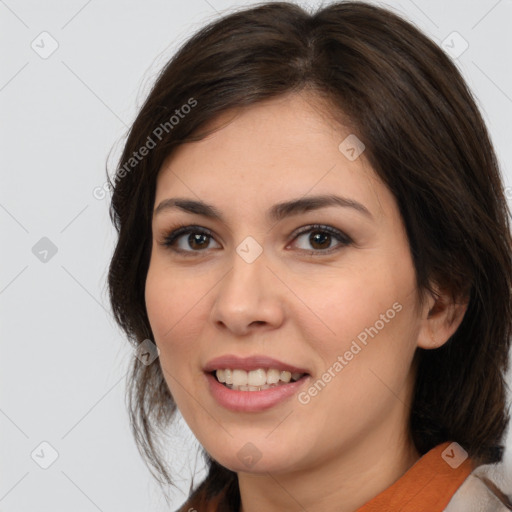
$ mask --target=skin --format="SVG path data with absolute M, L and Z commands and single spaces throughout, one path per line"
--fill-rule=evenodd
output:
M 421 305 L 409 244 L 395 199 L 362 155 L 352 162 L 337 147 L 351 131 L 330 120 L 314 95 L 293 93 L 218 117 L 219 130 L 202 141 L 181 145 L 163 164 L 157 180 L 155 207 L 167 198 L 182 197 L 210 202 L 225 216 L 225 223 L 176 209 L 161 210 L 153 219 L 153 245 L 145 292 L 148 316 L 160 354 L 159 362 L 170 390 L 186 422 L 207 452 L 224 466 L 238 473 L 243 512 L 269 511 L 352 512 L 397 480 L 419 459 L 408 430 L 408 416 L 415 373 L 410 363 L 417 347 L 431 349 L 443 345 L 459 325 L 466 305 L 454 305 L 441 292 L 438 301 L 429 295 Z M 245 355 L 264 354 L 309 370 L 312 379 L 300 389 L 305 390 L 331 367 L 364 329 L 374 325 L 397 302 L 402 308 L 362 348 L 307 405 L 294 396 L 268 410 L 257 412 L 234 412 L 221 407 L 209 393 L 202 368 L 212 358 L 227 354 Z M 276 222 L 266 221 L 264 213 L 275 203 L 312 195 L 334 193 L 356 200 L 370 210 L 371 218 L 352 208 L 333 206 L 301 213 Z M 198 225 L 212 231 L 212 237 L 196 245 L 188 243 L 188 234 L 182 235 L 177 246 L 193 256 L 183 255 L 162 244 L 167 234 L 180 223 Z M 314 224 L 333 226 L 354 240 L 346 246 L 332 237 L 315 242 L 314 231 L 293 237 L 295 229 Z M 254 238 L 264 251 L 250 264 L 236 253 L 236 248 L 248 235 Z M 249 469 L 236 455 L 247 442 L 254 444 L 262 457 Z M 323 248 L 338 248 L 327 254 Z

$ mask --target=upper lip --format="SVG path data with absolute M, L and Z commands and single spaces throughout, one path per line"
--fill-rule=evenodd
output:
M 292 365 L 270 357 L 262 355 L 255 355 L 248 357 L 241 357 L 234 355 L 224 355 L 211 360 L 205 365 L 204 370 L 206 372 L 211 372 L 220 369 L 242 369 L 246 371 L 255 370 L 261 368 L 272 368 L 293 373 L 309 373 L 306 369 Z

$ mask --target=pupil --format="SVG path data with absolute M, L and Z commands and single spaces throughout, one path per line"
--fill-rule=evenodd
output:
M 327 240 L 328 241 L 330 237 L 330 235 L 323 233 L 319 232 L 315 232 L 317 233 L 312 234 L 310 238 L 314 241 L 311 242 L 313 246 L 316 243 L 320 243 L 320 245 L 322 245 L 322 249 L 324 244 L 326 243 L 322 244 L 322 238 L 324 242 Z M 327 248 L 329 245 L 329 243 L 327 243 Z
M 189 237 L 189 242 L 192 248 L 196 243 L 197 242 L 201 240 L 201 237 L 205 243 L 207 236 L 208 235 L 203 234 L 191 234 Z M 201 248 L 201 244 L 200 245 L 199 243 L 199 248 Z M 204 243 L 203 243 L 202 245 L 204 245 Z

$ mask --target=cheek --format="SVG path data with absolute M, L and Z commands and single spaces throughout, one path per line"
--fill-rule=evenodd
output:
M 314 322 L 316 333 L 313 337 L 322 341 L 315 343 L 315 349 L 326 368 L 332 366 L 339 355 L 346 355 L 350 365 L 359 366 L 354 362 L 367 366 L 375 364 L 379 367 L 390 366 L 408 362 L 414 349 L 418 323 L 415 307 L 415 275 L 412 263 L 405 253 L 399 258 L 380 258 L 378 261 L 369 257 L 367 265 L 359 263 L 337 270 L 321 282 L 324 286 L 303 288 L 305 302 L 316 315 Z
M 318 372 L 310 386 L 300 398 L 305 425 L 308 417 L 316 418 L 315 423 L 324 424 L 326 437 L 330 439 L 339 434 L 340 424 L 349 432 L 361 432 L 365 429 L 374 427 L 400 401 L 405 402 L 407 398 L 401 394 L 405 392 L 411 362 L 415 348 L 415 313 L 405 288 L 396 287 L 385 278 L 377 287 L 375 279 L 366 273 L 344 281 L 342 289 L 333 287 L 330 292 L 336 300 L 329 301 L 329 310 L 324 306 L 322 319 L 336 333 L 323 337 L 317 334 L 313 349 L 319 357 Z M 310 433 L 312 443 L 323 444 L 323 440 L 317 438 L 315 425 Z
M 145 289 L 145 300 L 148 317 L 155 340 L 154 341 L 160 350 L 161 363 L 169 373 L 183 375 L 183 378 L 187 378 L 186 372 L 191 370 L 187 366 L 187 361 L 192 361 L 191 355 L 197 352 L 197 344 L 195 340 L 199 339 L 199 331 L 202 320 L 198 318 L 202 313 L 200 297 L 204 295 L 204 291 L 198 289 L 195 282 L 186 284 L 175 271 L 166 271 L 155 264 L 149 268 Z
M 197 282 L 184 279 L 175 268 L 170 268 L 156 258 L 150 265 L 146 279 L 145 290 L 145 300 L 147 312 L 154 335 L 162 341 L 172 337 L 175 330 L 179 328 L 189 312 L 193 314 L 193 306 L 197 301 Z
M 393 303 L 401 300 L 403 295 L 401 283 L 389 278 L 389 274 L 385 270 L 373 271 L 369 269 L 352 266 L 341 270 L 337 269 L 331 273 L 323 275 L 321 285 L 318 281 L 314 286 L 302 287 L 303 301 L 315 315 L 318 322 L 324 324 L 325 332 L 330 334 L 335 338 L 346 338 L 355 335 L 357 331 L 374 324 L 379 319 L 380 315 L 392 307 Z
M 171 271 L 156 264 L 150 265 L 147 276 L 145 290 L 145 300 L 148 317 L 154 337 L 154 341 L 160 351 L 159 359 L 164 378 L 172 396 L 181 412 L 189 418 L 193 412 L 189 399 L 190 393 L 195 394 L 195 386 L 199 384 L 197 362 L 199 332 L 196 326 L 202 325 L 197 317 L 200 313 L 199 291 L 195 291 L 192 285 L 185 286 L 179 275 L 174 269 Z

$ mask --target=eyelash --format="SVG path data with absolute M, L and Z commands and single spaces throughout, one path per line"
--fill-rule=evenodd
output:
M 313 251 L 301 250 L 312 256 L 320 256 L 332 253 L 340 249 L 353 243 L 352 239 L 341 231 L 326 225 L 315 224 L 304 227 L 293 233 L 293 240 L 306 233 L 315 232 L 328 233 L 341 243 L 336 247 L 324 250 L 311 250 Z M 193 233 L 200 234 L 213 238 L 213 234 L 209 229 L 194 225 L 190 225 L 182 224 L 173 229 L 166 234 L 162 245 L 167 247 L 176 252 L 188 256 L 194 257 L 206 250 L 184 250 L 174 248 L 176 242 L 181 236 Z

